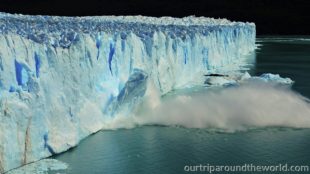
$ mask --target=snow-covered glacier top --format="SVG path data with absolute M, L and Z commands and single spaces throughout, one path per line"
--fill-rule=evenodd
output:
M 79 34 L 95 34 L 101 32 L 116 33 L 121 35 L 124 40 L 127 34 L 131 32 L 144 39 L 152 36 L 155 32 L 160 31 L 174 38 L 175 37 L 185 38 L 193 35 L 199 33 L 206 35 L 215 30 L 220 31 L 233 28 L 238 31 L 242 26 L 243 30 L 247 27 L 250 31 L 256 28 L 254 23 L 233 22 L 226 19 L 216 19 L 212 18 L 191 16 L 182 18 L 165 17 L 155 18 L 157 17 L 134 16 L 106 16 L 72 17 L 46 16 L 36 16 L 15 14 L 1 13 L 0 11 L 0 33 L 14 33 L 22 36 L 39 43 L 51 44 L 56 47 L 58 46 L 66 48 L 79 39 Z

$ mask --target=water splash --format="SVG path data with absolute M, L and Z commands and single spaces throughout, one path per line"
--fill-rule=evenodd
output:
M 194 92 L 178 94 L 163 98 L 159 98 L 159 93 L 153 88 L 149 89 L 143 102 L 136 110 L 134 114 L 130 116 L 119 116 L 106 125 L 105 129 L 128 128 L 143 125 L 153 125 L 176 126 L 180 126 L 188 128 L 202 128 L 217 129 L 223 131 L 231 132 L 245 130 L 251 128 L 274 127 L 310 128 L 310 106 L 309 102 L 306 98 L 286 87 L 272 83 L 256 82 L 249 82 L 238 87 L 210 90 L 201 90 L 198 92 Z

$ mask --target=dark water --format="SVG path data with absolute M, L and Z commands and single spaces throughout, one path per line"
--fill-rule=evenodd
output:
M 252 130 L 244 132 L 230 133 L 221 133 L 215 132 L 205 129 L 189 129 L 177 127 L 169 127 L 145 126 L 127 130 L 103 131 L 96 134 L 82 141 L 79 146 L 54 158 L 69 164 L 69 169 L 64 172 L 71 174 L 123 173 L 127 174 L 158 173 L 169 173 L 174 174 L 185 173 L 184 168 L 185 165 L 241 165 L 245 164 L 266 165 L 276 165 L 280 163 L 292 165 L 310 165 L 310 129 L 269 128 Z M 251 73 L 259 75 L 266 72 L 275 73 L 285 77 L 289 77 L 296 81 L 293 89 L 305 96 L 310 97 L 310 41 L 291 39 L 286 38 L 268 39 L 258 39 L 259 48 L 256 52 L 256 64 Z
M 295 81 L 293 88 L 294 89 L 306 97 L 310 98 L 310 38 L 308 37 L 307 39 L 295 38 L 297 39 L 287 38 L 260 38 L 257 43 L 260 44 L 259 48 L 256 52 L 256 62 L 254 70 L 254 75 L 259 75 L 263 73 L 268 72 L 276 74 L 279 74 L 284 77 L 289 77 Z

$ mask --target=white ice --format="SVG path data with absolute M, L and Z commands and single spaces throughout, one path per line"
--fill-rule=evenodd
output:
M 237 67 L 242 64 L 244 60 L 243 56 L 255 49 L 255 25 L 251 23 L 234 22 L 224 19 L 216 19 L 200 17 L 172 18 L 168 17 L 158 18 L 136 16 L 132 17 L 112 16 L 75 18 L 68 17 L 35 16 L 15 15 L 0 13 L 0 173 L 17 167 L 64 151 L 78 144 L 80 140 L 104 127 L 112 119 L 120 115 L 129 116 L 132 111 L 141 101 L 147 91 L 150 81 L 162 96 L 172 90 L 195 85 L 206 74 L 213 72 L 226 72 L 232 66 Z

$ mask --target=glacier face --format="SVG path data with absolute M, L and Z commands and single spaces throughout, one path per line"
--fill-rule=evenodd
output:
M 230 65 L 239 64 L 243 61 L 242 56 L 255 49 L 255 25 L 251 23 L 232 22 L 225 19 L 216 19 L 200 17 L 173 18 L 167 17 L 158 18 L 137 16 L 67 17 L 35 16 L 15 15 L 0 13 L 0 173 L 57 153 L 62 152 L 78 144 L 80 140 L 102 128 L 107 122 L 120 114 L 125 114 L 130 112 L 143 96 L 150 83 L 163 94 L 175 89 L 196 84 L 196 78 L 201 77 L 205 73 L 226 71 Z

